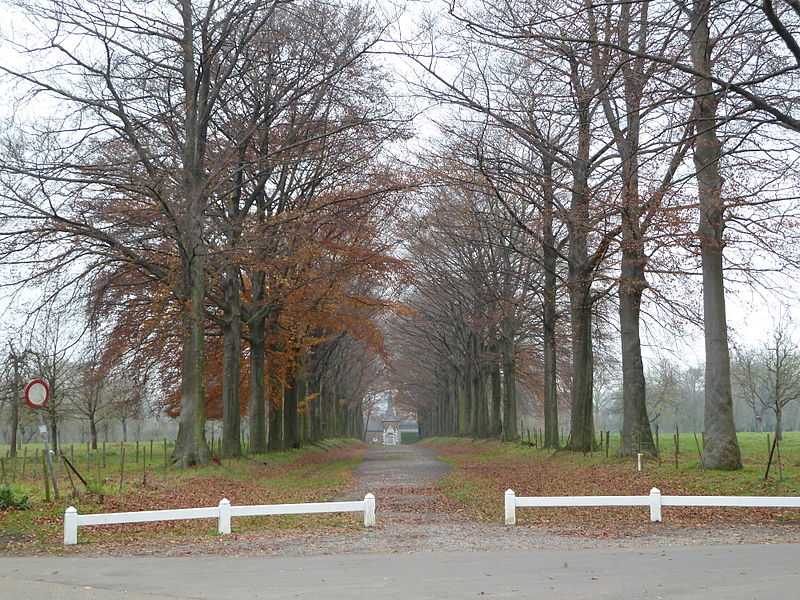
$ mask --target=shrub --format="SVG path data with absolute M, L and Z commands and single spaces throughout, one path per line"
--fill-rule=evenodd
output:
M 8 509 L 25 510 L 30 509 L 28 494 L 24 494 L 17 497 L 13 488 L 8 485 L 0 485 L 0 510 Z

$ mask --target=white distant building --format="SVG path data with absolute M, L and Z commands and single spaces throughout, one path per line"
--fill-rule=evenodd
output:
M 365 440 L 367 443 L 383 445 L 400 445 L 402 442 L 402 432 L 408 432 L 415 433 L 419 430 L 413 421 L 401 421 L 391 407 L 386 412 L 380 421 L 370 419 L 367 424 Z M 411 440 L 416 439 L 413 434 Z
M 399 428 L 400 421 L 396 416 L 391 408 L 390 408 L 383 420 L 381 421 L 383 433 L 383 445 L 401 445 L 401 436 Z

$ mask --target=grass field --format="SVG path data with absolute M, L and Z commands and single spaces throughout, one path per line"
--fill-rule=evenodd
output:
M 453 472 L 439 484 L 445 496 L 462 504 L 468 512 L 479 519 L 498 521 L 502 519 L 502 496 L 506 489 L 513 489 L 518 496 L 603 495 L 647 495 L 652 487 L 658 487 L 665 495 L 759 495 L 800 496 L 800 432 L 788 432 L 780 446 L 780 465 L 776 451 L 769 477 L 764 478 L 768 455 L 767 434 L 739 434 L 744 464 L 743 469 L 731 472 L 704 470 L 699 459 L 698 446 L 702 447 L 702 439 L 691 434 L 681 434 L 677 467 L 675 463 L 674 440 L 665 436 L 660 440 L 661 460 L 649 459 L 638 473 L 634 459 L 614 457 L 618 444 L 618 436 L 610 436 L 608 458 L 604 451 L 584 454 L 540 449 L 526 444 L 503 444 L 498 442 L 443 438 L 426 440 L 422 443 L 437 449 L 443 459 L 453 465 Z M 580 508 L 525 509 L 521 514 L 521 522 L 532 524 L 555 524 L 580 531 L 589 528 L 603 530 L 617 526 L 646 526 L 647 518 L 641 509 L 624 507 L 599 510 Z M 776 522 L 800 524 L 800 511 L 792 509 L 744 509 L 664 508 L 666 522 L 687 526 L 698 526 L 713 523 L 744 523 Z
M 74 505 L 80 513 L 117 512 L 210 506 L 216 506 L 223 497 L 235 504 L 264 504 L 331 501 L 348 488 L 353 470 L 362 459 L 365 445 L 357 440 L 330 440 L 303 449 L 222 462 L 204 467 L 181 470 L 164 469 L 164 444 L 153 444 L 152 455 L 149 444 L 139 444 L 139 455 L 137 460 L 135 443 L 124 444 L 124 455 L 119 444 L 106 446 L 104 463 L 103 448 L 89 452 L 88 464 L 85 446 L 70 452 L 69 445 L 61 449 L 86 482 L 85 486 L 62 460 L 58 472 L 59 499 L 46 502 L 42 456 L 37 457 L 34 449 L 6 462 L 6 478 L 15 498 L 29 495 L 30 510 L 0 510 L 0 550 L 26 549 L 60 551 L 64 509 Z M 146 533 L 149 537 L 163 535 L 203 535 L 216 533 L 216 520 L 172 522 L 90 527 L 80 533 L 80 541 L 93 543 L 113 541 L 120 542 Z M 273 529 L 286 527 L 301 528 L 310 526 L 355 527 L 360 523 L 360 516 L 334 514 L 239 518 L 234 525 L 235 530 Z M 167 456 L 172 449 L 168 443 Z
M 744 462 L 750 464 L 762 462 L 765 467 L 774 433 L 739 433 L 737 435 Z M 699 457 L 703 444 L 702 434 L 688 433 L 682 433 L 679 437 L 679 462 L 699 462 Z M 779 447 L 783 464 L 796 463 L 800 466 L 800 431 L 784 432 L 784 438 Z M 658 444 L 662 462 L 674 462 L 676 445 L 675 440 L 675 434 L 667 434 L 661 433 L 658 437 Z M 619 434 L 610 434 L 608 443 L 609 457 L 615 455 L 619 447 Z M 541 440 L 534 432 L 531 436 L 524 435 L 521 440 L 523 444 L 534 443 L 541 446 Z M 606 440 L 603 433 L 603 448 L 593 454 L 605 456 Z M 777 464 L 777 453 L 773 459 L 773 467 Z M 563 438 L 562 443 L 567 441 Z

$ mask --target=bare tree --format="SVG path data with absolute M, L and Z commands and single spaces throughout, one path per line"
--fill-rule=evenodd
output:
M 2 70 L 29 95 L 62 105 L 59 117 L 48 119 L 42 128 L 31 127 L 24 146 L 10 139 L 2 170 L 7 174 L 5 199 L 12 214 L 38 224 L 35 230 L 22 226 L 32 235 L 12 249 L 24 253 L 32 243 L 58 243 L 69 249 L 55 254 L 65 266 L 80 264 L 84 269 L 98 263 L 120 262 L 140 270 L 170 287 L 181 307 L 181 404 L 179 429 L 173 458 L 180 466 L 207 462 L 209 454 L 204 437 L 204 416 L 206 209 L 219 165 L 210 163 L 208 142 L 215 114 L 230 82 L 245 67 L 241 54 L 281 0 L 204 2 L 184 0 L 169 3 L 99 0 L 87 2 L 45 0 L 16 3 L 18 9 L 41 35 L 36 39 L 13 41 L 28 68 L 4 64 Z M 36 181 L 36 185 L 19 184 L 20 177 Z
M 733 396 L 745 404 L 752 411 L 756 432 L 763 432 L 764 420 L 764 407 L 756 390 L 756 383 L 757 373 L 760 369 L 758 351 L 751 347 L 745 348 L 735 348 L 731 371 L 732 372 Z
M 13 457 L 17 456 L 17 450 L 19 443 L 18 435 L 20 424 L 20 412 L 22 408 L 23 400 L 22 396 L 23 372 L 31 353 L 29 349 L 20 349 L 12 341 L 9 345 L 7 363 L 9 376 L 7 377 L 8 383 L 5 398 L 10 407 L 9 428 L 10 433 L 9 440 L 9 455 Z
M 800 348 L 794 340 L 795 328 L 789 319 L 781 319 L 774 328 L 770 340 L 757 349 L 745 350 L 738 358 L 734 376 L 746 404 L 752 408 L 757 415 L 756 402 L 775 415 L 775 431 L 776 439 L 781 440 L 783 436 L 783 413 L 786 406 L 800 398 Z

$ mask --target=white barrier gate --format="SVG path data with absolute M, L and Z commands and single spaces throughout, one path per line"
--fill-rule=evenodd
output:
M 78 543 L 78 527 L 96 525 L 210 518 L 218 518 L 218 533 L 223 534 L 231 534 L 231 517 L 346 512 L 364 512 L 364 526 L 370 527 L 376 525 L 375 510 L 375 496 L 369 492 L 362 501 L 356 501 L 266 505 L 250 505 L 232 506 L 227 499 L 222 499 L 217 507 L 210 507 L 118 513 L 108 513 L 80 515 L 72 505 L 66 509 L 64 519 L 64 545 L 73 545 Z
M 549 497 L 516 497 L 515 492 L 510 489 L 505 492 L 505 523 L 511 525 L 516 524 L 516 507 L 609 506 L 650 506 L 650 522 L 662 521 L 661 506 L 704 506 L 727 507 L 775 507 L 800 508 L 800 497 L 722 496 L 662 496 L 659 488 L 651 488 L 649 496 L 571 496 Z

